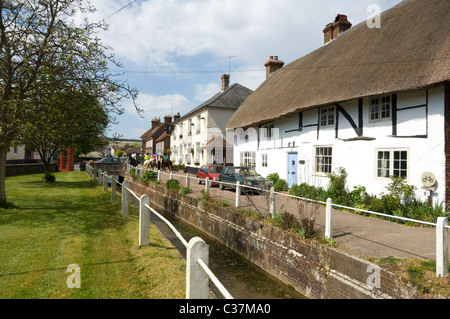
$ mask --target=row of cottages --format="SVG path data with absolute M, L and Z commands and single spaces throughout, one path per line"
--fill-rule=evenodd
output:
M 159 155 L 163 155 L 169 152 L 171 148 L 171 138 L 173 127 L 172 121 L 172 116 L 168 115 L 164 117 L 164 121 L 162 123 L 160 118 L 154 118 L 151 122 L 151 128 L 140 137 L 142 144 L 142 156 L 147 154 L 151 155 L 155 154 Z M 173 116 L 173 121 L 180 119 L 180 114 L 178 113 Z
M 178 119 L 173 122 L 173 132 L 171 136 L 171 158 L 174 163 L 179 164 L 184 164 L 188 172 L 196 173 L 199 167 L 206 164 L 212 164 L 229 165 L 233 163 L 233 155 L 232 157 L 233 146 L 227 143 L 223 137 L 225 133 L 227 123 L 235 112 L 253 91 L 237 83 L 229 86 L 230 74 L 225 74 L 221 76 L 221 91 L 202 104 L 196 107 Z
M 341 167 L 348 173 L 347 189 L 362 185 L 375 196 L 385 191 L 392 175 L 401 176 L 417 187 L 416 195 L 425 200 L 434 188 L 433 203 L 450 204 L 450 0 L 407 0 L 384 12 L 380 16 L 381 28 L 372 28 L 365 22 L 351 28 L 346 16 L 340 15 L 324 29 L 325 45 L 271 74 L 234 114 L 226 126 L 234 136 L 234 164 L 251 165 L 263 176 L 276 172 L 291 185 L 304 183 L 327 188 L 329 181 L 327 175 Z M 426 186 L 433 186 L 424 190 L 422 174 L 431 172 L 437 181 Z

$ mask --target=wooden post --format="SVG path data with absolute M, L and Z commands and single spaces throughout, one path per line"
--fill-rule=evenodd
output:
M 128 207 L 129 209 L 128 198 L 129 194 L 128 190 L 129 186 L 129 182 L 128 181 L 124 181 L 122 185 L 122 215 L 124 215 L 128 214 Z
M 117 175 L 113 175 L 111 178 L 111 200 L 114 201 L 116 200 L 116 188 L 117 184 L 118 183 L 115 181 L 119 179 Z
M 139 214 L 139 246 L 145 245 L 149 245 L 150 237 L 150 210 L 144 205 L 149 205 L 150 203 L 148 195 L 143 194 L 140 199 Z
M 187 254 L 186 263 L 187 267 L 186 272 L 186 299 L 208 299 L 209 285 L 209 278 L 197 261 L 200 259 L 208 266 L 209 264 L 209 247 L 202 239 L 198 237 L 194 237 L 189 241 L 187 249 Z
M 439 279 L 439 277 L 448 277 L 449 260 L 448 247 L 449 249 L 448 238 L 448 230 L 446 227 L 448 224 L 448 219 L 444 217 L 438 217 L 436 228 L 436 275 Z
M 332 202 L 331 198 L 329 198 L 327 199 L 326 208 L 326 217 L 325 234 L 325 238 L 330 239 L 332 239 L 333 235 L 333 231 L 332 210 Z

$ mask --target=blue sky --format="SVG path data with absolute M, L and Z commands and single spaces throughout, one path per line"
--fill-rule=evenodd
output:
M 97 11 L 88 17 L 90 21 L 106 20 L 110 30 L 98 34 L 104 44 L 112 47 L 118 61 L 123 64 L 123 68 L 110 70 L 124 72 L 123 77 L 140 92 L 137 103 L 144 111 L 144 118 L 140 118 L 130 100 L 123 101 L 124 114 L 116 117 L 118 125 L 112 125 L 106 135 L 117 133 L 128 139 L 137 139 L 150 128 L 152 118 L 179 113 L 184 114 L 220 91 L 220 76 L 231 69 L 230 84 L 238 83 L 254 90 L 265 80 L 264 64 L 270 56 L 277 56 L 287 64 L 307 54 L 323 45 L 323 28 L 339 14 L 346 14 L 353 25 L 366 21 L 370 17 L 369 5 L 376 4 L 384 11 L 401 2 L 401 0 L 244 0 L 135 0 L 90 0 Z

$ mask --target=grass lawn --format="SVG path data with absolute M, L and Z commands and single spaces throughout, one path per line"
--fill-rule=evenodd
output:
M 141 298 L 162 299 L 185 298 L 185 260 L 167 239 L 151 223 L 150 236 L 150 245 L 139 248 L 138 241 L 138 220 L 137 211 L 124 217 L 120 213 L 120 194 L 115 202 L 110 202 L 110 189 L 105 193 L 102 187 L 91 181 L 85 172 L 63 172 L 55 174 L 56 183 L 46 183 L 43 179 L 43 175 L 30 175 L 6 178 L 7 199 L 18 207 L 13 209 L 0 209 L 0 298 L 16 298 L 21 299 L 38 298 L 43 299 L 78 298 L 82 299 L 121 298 Z M 72 264 L 80 266 L 81 288 L 68 288 L 67 280 L 71 273 L 67 272 L 67 267 Z

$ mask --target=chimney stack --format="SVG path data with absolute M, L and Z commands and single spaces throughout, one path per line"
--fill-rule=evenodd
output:
M 173 120 L 174 122 L 180 118 L 181 117 L 179 111 L 177 114 L 173 116 Z
M 269 59 L 264 65 L 266 68 L 266 79 L 268 79 L 271 74 L 276 71 L 280 69 L 284 66 L 284 62 L 280 60 L 278 60 L 278 56 L 270 56 Z
M 151 121 L 152 126 L 151 127 L 153 131 L 160 123 L 161 125 L 160 118 L 155 118 Z
M 228 74 L 223 74 L 221 77 L 222 83 L 222 87 L 221 92 L 223 92 L 229 88 L 229 83 L 230 75 Z
M 323 31 L 324 35 L 324 44 L 328 44 L 330 42 L 334 40 L 347 30 L 351 28 L 352 24 L 348 21 L 347 16 L 342 14 L 338 14 L 335 19 L 334 22 L 327 24 Z
M 172 121 L 172 116 L 168 115 L 167 114 L 164 118 L 164 123 L 171 123 Z

